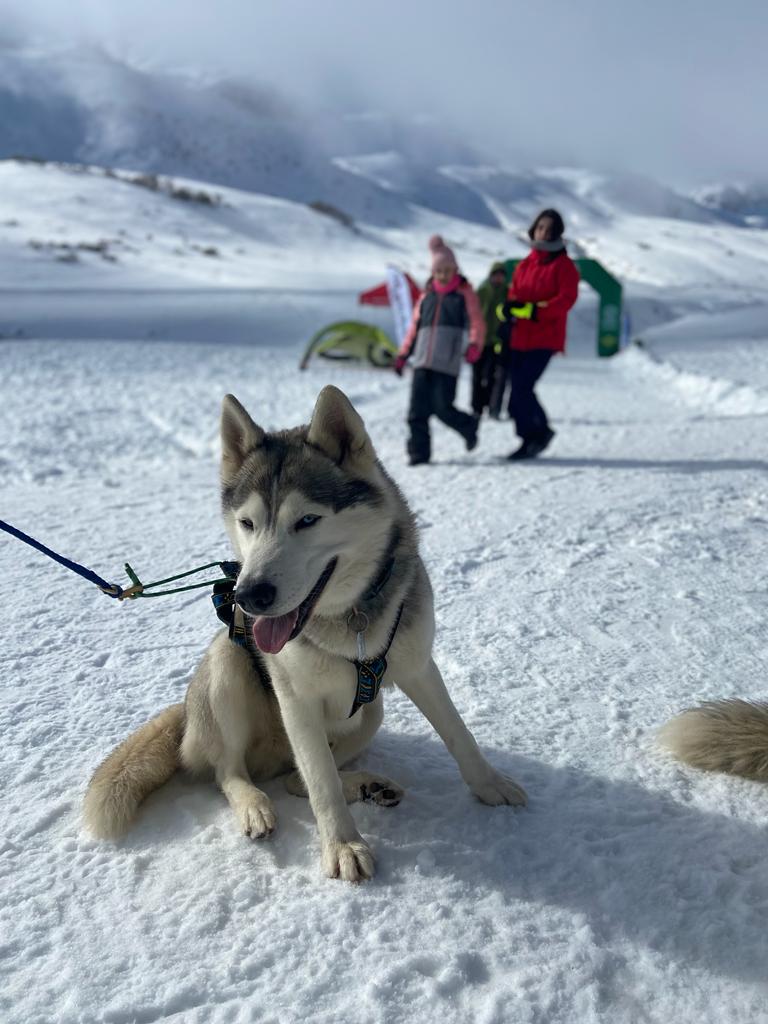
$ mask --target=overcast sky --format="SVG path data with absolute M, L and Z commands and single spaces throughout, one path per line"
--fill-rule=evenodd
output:
M 87 38 L 142 64 L 248 75 L 273 84 L 304 103 L 323 102 L 358 110 L 367 106 L 435 115 L 492 156 L 523 164 L 561 162 L 633 170 L 683 185 L 722 179 L 768 179 L 768 77 L 764 69 L 768 30 L 768 0 L 634 0 L 473 0 L 390 0 L 386 3 L 345 0 L 133 0 L 125 4 L 110 0 L 0 0 L 3 31 L 60 43 Z

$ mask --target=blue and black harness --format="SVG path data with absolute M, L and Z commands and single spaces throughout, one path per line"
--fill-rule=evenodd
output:
M 256 663 L 261 677 L 271 689 L 260 652 L 254 643 L 243 612 L 237 604 L 235 594 L 237 577 L 241 568 L 238 562 L 229 562 L 225 571 L 228 578 L 215 584 L 213 588 L 212 601 L 218 617 L 228 628 L 230 640 L 247 651 Z M 352 717 L 362 705 L 373 702 L 377 698 L 387 667 L 386 655 L 390 648 L 400 622 L 404 606 L 401 602 L 383 652 L 372 658 L 360 657 L 348 660 L 355 666 L 357 675 L 356 693 L 348 717 Z M 393 556 L 387 562 L 381 574 L 363 596 L 364 600 L 370 600 L 379 594 L 391 576 L 395 562 Z M 361 638 L 367 626 L 367 617 L 353 611 L 353 615 L 366 620 L 356 632 L 358 637 L 358 653 L 361 653 Z

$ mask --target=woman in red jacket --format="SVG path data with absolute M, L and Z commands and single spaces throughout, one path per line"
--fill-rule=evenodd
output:
M 564 222 L 557 210 L 547 209 L 537 215 L 528 232 L 532 245 L 532 252 L 516 266 L 508 293 L 508 300 L 502 309 L 503 319 L 514 317 L 515 321 L 510 340 L 510 366 L 511 392 L 509 402 L 509 412 L 522 443 L 508 458 L 512 461 L 536 457 L 548 446 L 555 435 L 533 389 L 554 354 L 565 350 L 567 314 L 578 296 L 579 273 L 575 265 L 566 252 L 563 240 Z

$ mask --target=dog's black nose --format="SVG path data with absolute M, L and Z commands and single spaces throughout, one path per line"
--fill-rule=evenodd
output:
M 249 582 L 237 587 L 236 594 L 236 601 L 244 611 L 252 615 L 262 615 L 273 605 L 278 589 L 266 579 Z

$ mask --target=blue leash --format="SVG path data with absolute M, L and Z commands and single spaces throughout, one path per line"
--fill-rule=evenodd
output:
M 126 562 L 125 569 L 132 582 L 131 586 L 125 589 L 110 583 L 91 570 L 55 552 L 38 541 L 0 519 L 1 529 L 46 555 L 55 561 L 96 585 L 108 596 L 120 600 L 133 599 L 139 597 L 151 597 L 177 593 L 225 582 L 237 577 L 239 569 L 237 563 L 225 561 L 211 563 L 177 575 L 151 583 L 142 583 L 130 565 Z M 151 593 L 151 589 L 192 575 L 215 566 L 219 567 L 225 575 L 225 579 L 214 580 Z
M 117 585 L 106 581 L 93 571 L 57 553 L 16 528 L 0 519 L 0 528 L 6 532 L 45 554 L 60 564 L 100 587 L 102 591 L 111 597 L 119 599 L 123 597 L 124 593 L 123 589 Z

